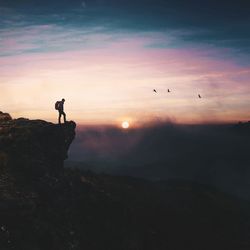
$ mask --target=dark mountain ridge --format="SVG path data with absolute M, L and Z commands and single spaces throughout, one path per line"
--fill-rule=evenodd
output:
M 250 249 L 250 242 L 249 203 L 221 192 L 208 186 L 183 181 L 153 182 L 137 178 L 99 174 L 77 169 L 65 169 L 62 164 L 66 158 L 69 147 L 75 136 L 75 123 L 71 122 L 61 125 L 54 124 L 39 120 L 17 119 L 13 120 L 8 114 L 0 113 L 0 250 L 52 250 L 59 249 L 114 250 L 121 249 L 126 250 L 201 249 L 205 250 L 218 249 L 222 250 L 237 249 Z

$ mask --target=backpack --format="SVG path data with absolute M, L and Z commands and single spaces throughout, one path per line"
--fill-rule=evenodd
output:
M 61 103 L 62 102 L 58 101 L 55 103 L 55 109 L 58 110 L 60 109 Z

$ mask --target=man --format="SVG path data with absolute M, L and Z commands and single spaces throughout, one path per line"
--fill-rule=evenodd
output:
M 63 100 L 57 102 L 57 109 L 59 113 L 58 122 L 60 125 L 61 123 L 61 117 L 63 114 L 64 122 L 65 124 L 66 122 L 66 115 L 64 111 L 64 105 L 65 99 L 61 99 Z

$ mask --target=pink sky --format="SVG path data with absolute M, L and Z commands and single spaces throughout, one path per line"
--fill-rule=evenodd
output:
M 129 120 L 133 126 L 141 125 L 150 121 L 170 119 L 179 123 L 230 122 L 250 120 L 250 110 L 249 106 L 250 92 L 249 82 L 250 76 L 250 68 L 239 64 L 230 57 L 226 58 L 227 50 L 202 47 L 196 48 L 174 48 L 166 44 L 172 37 L 155 36 L 154 34 L 112 36 L 105 34 L 81 34 L 84 44 L 79 44 L 80 38 L 74 38 L 77 46 L 68 46 L 66 37 L 65 50 L 57 51 L 52 49 L 44 51 L 24 52 L 27 48 L 36 49 L 36 45 L 30 33 L 39 31 L 43 40 L 51 42 L 51 27 L 34 27 L 34 31 L 25 33 L 18 38 L 15 30 L 8 34 L 1 44 L 9 54 L 0 57 L 1 111 L 10 112 L 14 118 L 22 116 L 34 119 L 45 119 L 56 122 L 57 114 L 54 108 L 55 101 L 62 98 L 66 99 L 65 108 L 68 118 L 80 123 L 109 124 L 119 124 L 124 120 Z M 159 48 L 152 46 L 157 40 L 164 40 L 166 46 Z M 55 46 L 58 40 L 63 39 L 58 31 L 54 38 Z M 202 95 L 202 99 L 197 98 L 198 93 Z M 157 89 L 158 93 L 153 93 L 152 89 Z M 167 93 L 167 88 L 171 89 L 171 93 Z

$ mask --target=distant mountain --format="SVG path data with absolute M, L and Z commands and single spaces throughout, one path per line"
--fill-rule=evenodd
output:
M 67 250 L 71 249 L 100 250 L 143 250 L 190 249 L 209 250 L 214 249 L 237 250 L 250 249 L 250 203 L 225 194 L 207 186 L 184 181 L 152 182 L 137 178 L 105 175 L 77 169 L 63 167 L 63 162 L 67 157 L 67 151 L 75 135 L 75 122 L 70 122 L 63 125 L 58 125 L 39 120 L 17 119 L 2 119 L 0 114 L 0 250 Z

